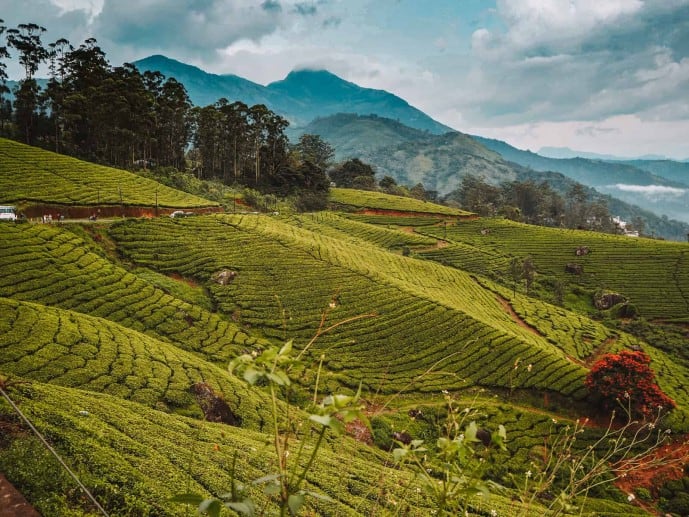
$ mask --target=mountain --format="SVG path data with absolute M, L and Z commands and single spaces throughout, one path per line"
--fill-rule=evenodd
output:
M 368 154 L 379 148 L 392 146 L 407 142 L 426 140 L 430 137 L 429 133 L 407 126 L 397 121 L 375 115 L 367 115 L 363 116 L 350 113 L 340 113 L 333 115 L 317 118 L 305 126 L 292 129 L 288 127 L 288 135 L 292 141 L 296 141 L 304 133 L 319 135 L 336 149 L 335 160 L 340 161 Z
M 645 170 L 651 173 L 669 180 L 689 186 L 689 162 L 682 162 L 664 159 L 665 160 L 652 160 L 640 159 L 638 160 L 629 160 L 621 162 L 640 169 Z
M 231 101 L 240 100 L 248 105 L 260 104 L 273 105 L 276 101 L 275 97 L 263 86 L 235 75 L 217 75 L 206 72 L 197 67 L 174 60 L 161 55 L 153 55 L 133 63 L 141 72 L 148 71 L 158 71 L 167 77 L 173 77 L 184 85 L 193 103 L 198 106 L 205 106 L 211 104 L 224 97 Z
M 498 153 L 507 160 L 538 171 L 552 171 L 559 172 L 585 185 L 594 187 L 599 191 L 659 215 L 689 223 L 689 188 L 689 168 L 682 162 L 634 160 L 629 162 L 593 160 L 582 158 L 557 159 L 545 157 L 530 151 L 520 150 L 502 141 L 475 136 L 476 140 Z
M 325 70 L 300 70 L 291 72 L 285 79 L 264 86 L 234 75 L 217 75 L 206 72 L 196 67 L 156 54 L 133 63 L 140 71 L 158 71 L 167 77 L 173 77 L 185 85 L 193 104 L 200 106 L 211 104 L 223 97 L 231 101 L 239 100 L 249 105 L 263 104 L 288 119 L 293 126 L 304 126 L 315 118 L 343 112 L 355 113 L 363 115 L 373 114 L 398 120 L 405 125 L 435 134 L 441 134 L 453 130 L 435 120 L 397 96 L 386 91 L 360 87 Z
M 492 141 L 493 151 L 481 143 L 481 139 L 457 132 L 440 135 L 434 135 L 405 126 L 398 121 L 376 116 L 360 116 L 352 114 L 338 114 L 316 119 L 306 126 L 292 131 L 290 137 L 294 139 L 303 133 L 317 134 L 334 147 L 336 161 L 357 157 L 374 166 L 377 177 L 392 176 L 399 184 L 414 185 L 421 182 L 426 189 L 437 191 L 440 196 L 446 196 L 459 187 L 463 176 L 470 174 L 481 177 L 489 183 L 496 184 L 507 181 L 522 181 L 546 182 L 564 197 L 577 181 L 567 174 L 550 169 L 538 170 L 510 161 L 499 154 L 499 150 L 516 150 L 504 142 Z M 667 205 L 648 200 L 639 207 L 637 201 L 646 199 L 638 192 L 605 190 L 605 185 L 589 189 L 589 195 L 605 202 L 612 213 L 628 221 L 638 217 L 643 218 L 647 232 L 672 240 L 685 240 L 687 231 L 686 224 L 662 218 L 659 214 L 665 213 L 669 217 L 682 220 L 688 215 L 685 210 L 667 210 Z M 648 181 L 655 179 L 651 173 L 636 169 L 632 165 L 617 164 L 618 169 L 634 171 Z M 676 187 L 663 187 L 670 190 Z
M 567 147 L 541 147 L 536 154 L 550 158 L 562 159 L 573 158 L 584 158 L 596 160 L 617 161 L 644 160 L 666 160 L 666 157 L 658 155 L 646 155 L 633 158 L 620 157 L 615 155 L 603 154 L 574 150 Z

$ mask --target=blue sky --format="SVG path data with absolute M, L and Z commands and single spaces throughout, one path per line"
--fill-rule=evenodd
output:
M 385 89 L 402 97 L 440 121 L 460 131 L 502 139 L 522 149 L 538 150 L 544 145 L 626 156 L 656 154 L 689 159 L 689 0 L 125 0 L 0 0 L 0 15 L 8 26 L 32 21 L 49 29 L 43 38 L 46 43 L 65 36 L 74 46 L 94 36 L 113 65 L 160 53 L 216 73 L 232 73 L 263 84 L 283 78 L 292 68 L 324 68 L 362 86 Z M 9 72 L 19 77 L 18 66 Z

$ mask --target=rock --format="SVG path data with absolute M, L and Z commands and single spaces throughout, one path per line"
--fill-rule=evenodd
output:
M 594 304 L 597 309 L 602 310 L 606 310 L 618 304 L 623 303 L 627 301 L 626 297 L 619 293 L 608 291 L 598 290 L 594 295 Z
M 211 278 L 213 281 L 221 285 L 227 285 L 239 274 L 235 271 L 226 269 L 220 271 L 213 274 Z
M 204 414 L 206 420 L 212 422 L 219 422 L 234 426 L 240 426 L 242 422 L 241 418 L 233 412 L 225 400 L 218 394 L 207 383 L 199 382 L 190 387 L 190 391 L 195 397 Z
M 568 263 L 565 267 L 565 272 L 577 275 L 581 275 L 583 272 L 583 266 L 579 264 L 572 263 Z

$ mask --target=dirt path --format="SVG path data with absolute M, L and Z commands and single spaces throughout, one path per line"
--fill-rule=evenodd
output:
M 40 517 L 40 515 L 24 498 L 4 476 L 0 473 L 0 517 Z
M 533 334 L 541 336 L 541 333 L 535 328 L 530 325 L 519 316 L 514 310 L 508 300 L 496 294 L 496 298 L 505 310 L 519 326 L 533 333 Z

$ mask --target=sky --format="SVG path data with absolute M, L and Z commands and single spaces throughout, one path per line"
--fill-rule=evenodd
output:
M 22 0 L 0 0 L 0 16 L 9 28 L 21 23 L 37 23 L 47 29 L 42 41 L 47 44 L 64 36 L 75 46 L 94 36 L 113 67 L 158 53 L 217 74 L 235 74 L 263 85 L 283 78 L 293 69 L 325 69 L 362 86 L 390 91 L 446 125 L 463 132 L 503 140 L 518 148 L 537 151 L 542 147 L 566 147 L 582 151 L 631 157 L 653 154 L 678 159 L 689 159 L 689 0 Z M 7 72 L 15 79 L 22 77 L 19 66 L 11 62 Z

